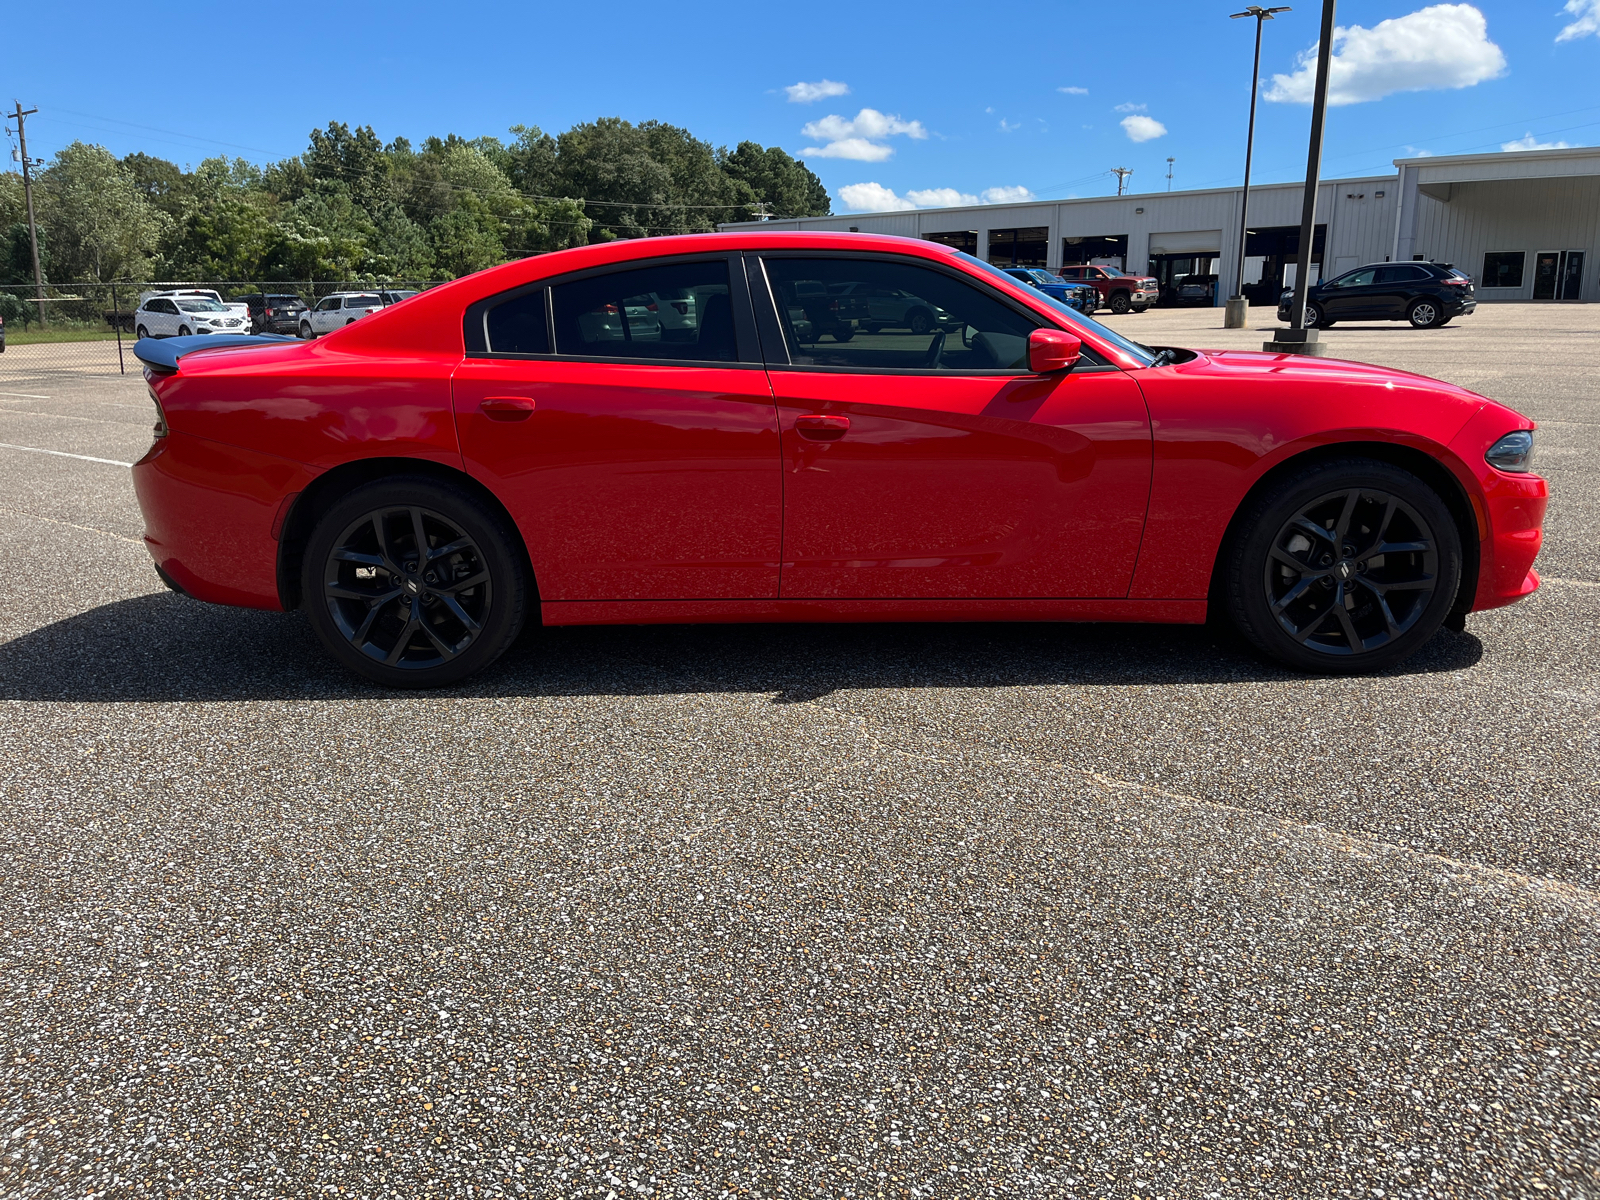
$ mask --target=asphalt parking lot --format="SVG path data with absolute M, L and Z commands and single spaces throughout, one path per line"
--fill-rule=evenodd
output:
M 1554 488 L 1537 596 L 1440 635 L 1400 670 L 1362 680 L 1292 676 L 1197 628 L 1043 626 L 637 628 L 562 630 L 532 638 L 470 687 L 422 696 L 372 691 L 323 659 L 302 617 L 214 608 L 165 592 L 151 569 L 125 465 L 147 448 L 152 412 L 140 381 L 0 359 L 0 515 L 10 533 L 0 581 L 0 1194 L 11 1196 L 1139 1197 L 1143 1198 L 1600 1195 L 1600 686 L 1600 402 L 1600 307 L 1490 306 L 1439 331 L 1343 326 L 1324 335 L 1341 354 L 1443 376 L 1515 405 L 1541 422 L 1539 466 Z M 1219 309 L 1108 318 L 1153 344 L 1259 346 L 1261 331 L 1221 332 Z

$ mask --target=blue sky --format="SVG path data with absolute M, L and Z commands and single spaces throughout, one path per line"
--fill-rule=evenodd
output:
M 1227 18 L 1243 5 L 1205 0 L 1059 0 L 1018 4 L 576 5 L 307 0 L 291 5 L 202 6 L 189 16 L 129 18 L 143 6 L 99 2 L 21 6 L 7 13 L 0 96 L 41 110 L 29 120 L 30 154 L 44 157 L 79 137 L 121 154 L 138 149 L 189 164 L 218 153 L 265 161 L 303 151 L 309 130 L 333 120 L 372 125 L 381 137 L 501 134 L 518 122 L 554 131 L 600 116 L 671 121 L 718 145 L 753 139 L 801 155 L 829 187 L 836 211 L 1032 194 L 1043 198 L 1114 193 L 1113 166 L 1132 167 L 1131 191 L 1163 190 L 1169 155 L 1176 189 L 1235 184 L 1241 175 L 1254 21 Z M 1412 0 L 1340 0 L 1336 100 L 1328 121 L 1325 176 L 1384 172 L 1397 155 L 1498 150 L 1505 144 L 1600 144 L 1600 96 L 1591 89 L 1600 60 L 1600 0 L 1495 0 L 1429 5 Z M 1317 41 L 1319 0 L 1303 0 L 1265 27 L 1255 178 L 1262 182 L 1302 177 L 1309 115 L 1304 55 Z

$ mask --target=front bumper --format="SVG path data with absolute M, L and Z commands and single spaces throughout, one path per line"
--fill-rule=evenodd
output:
M 1450 449 L 1475 477 L 1476 489 L 1468 489 L 1479 541 L 1479 568 L 1477 588 L 1470 609 L 1476 611 L 1509 605 L 1536 591 L 1539 581 L 1533 566 L 1542 544 L 1542 523 L 1550 494 L 1546 480 L 1535 474 L 1502 472 L 1484 462 L 1484 451 L 1515 425 L 1508 425 L 1505 410 L 1490 404 L 1473 417 L 1451 443 Z

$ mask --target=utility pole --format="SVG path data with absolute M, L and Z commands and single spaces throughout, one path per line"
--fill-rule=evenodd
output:
M 1288 6 L 1264 8 L 1258 5 L 1251 5 L 1243 12 L 1230 14 L 1230 20 L 1252 16 L 1257 20 L 1255 35 L 1255 48 L 1243 186 L 1240 204 L 1240 229 L 1234 292 L 1227 303 L 1225 315 L 1225 328 L 1243 328 L 1247 322 L 1247 301 L 1243 292 L 1243 279 L 1248 231 L 1248 205 L 1253 147 L 1253 138 L 1259 80 L 1259 68 L 1263 21 L 1273 19 L 1276 13 L 1292 11 Z
M 1117 195 L 1120 196 L 1124 195 L 1126 178 L 1133 173 L 1133 169 L 1122 167 L 1116 167 L 1111 169 L 1111 173 L 1115 174 L 1118 178 Z
M 44 289 L 40 264 L 37 233 L 31 187 L 31 165 L 27 154 L 24 125 L 25 117 L 37 113 L 37 109 L 22 110 L 18 99 L 14 113 L 6 115 L 16 120 L 25 193 L 25 198 L 32 254 L 32 264 L 35 277 L 40 325 L 44 326 L 46 319 Z
M 1166 177 L 1168 186 L 1166 190 L 1170 193 L 1172 189 L 1173 169 L 1175 158 L 1170 155 L 1166 160 L 1168 165 L 1168 169 Z
M 1317 193 L 1320 183 L 1320 167 L 1336 0 L 1323 0 L 1322 16 L 1303 205 L 1296 279 L 1291 307 L 1291 326 L 1289 330 L 1279 330 L 1264 347 L 1272 351 L 1318 355 L 1326 353 L 1326 346 L 1320 342 L 1317 331 L 1305 327 L 1305 312 L 1313 247 Z

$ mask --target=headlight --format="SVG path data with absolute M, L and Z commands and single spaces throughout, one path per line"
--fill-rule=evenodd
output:
M 1534 442 L 1533 430 L 1518 430 L 1504 436 L 1491 446 L 1485 454 L 1486 462 L 1500 470 L 1513 473 L 1524 473 L 1530 471 Z

